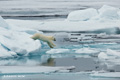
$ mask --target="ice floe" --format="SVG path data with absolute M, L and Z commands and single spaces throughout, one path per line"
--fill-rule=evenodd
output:
M 28 27 L 34 29 L 40 30 L 53 31 L 86 31 L 91 30 L 89 31 L 93 30 L 106 29 L 112 28 L 111 31 L 114 28 L 118 27 L 119 29 L 120 22 L 119 18 L 120 16 L 120 12 L 119 8 L 113 7 L 106 5 L 104 5 L 104 6 L 97 10 L 92 8 L 84 9 L 86 10 L 80 10 L 74 11 L 69 14 L 68 13 L 68 18 L 64 21 L 53 21 L 43 22 L 33 21 L 25 20 L 27 21 L 17 20 L 13 20 L 11 19 L 5 20 L 9 23 L 15 24 L 16 26 L 23 27 Z M 88 19 L 87 20 L 87 21 L 84 20 Z
M 102 60 L 102 63 L 106 65 L 108 69 L 108 71 L 112 71 L 110 70 L 115 71 L 120 71 L 118 67 L 119 67 L 120 63 L 120 55 L 119 57 L 120 53 L 120 52 L 115 50 L 108 49 L 104 52 L 100 52 L 98 55 L 98 58 L 101 62 Z
M 103 7 L 97 10 L 92 8 L 83 10 L 74 11 L 69 14 L 68 13 L 68 18 L 65 19 L 67 20 L 59 21 L 46 21 L 42 22 L 36 21 L 31 21 L 27 20 L 25 21 L 21 20 L 17 20 L 7 19 L 6 22 L 13 24 L 20 27 L 24 27 L 25 29 L 25 27 L 34 29 L 44 31 L 94 31 L 99 30 L 103 32 L 104 32 L 109 31 L 113 33 L 114 30 L 116 34 L 116 27 L 117 29 L 117 33 L 120 32 L 119 27 L 120 29 L 120 18 L 119 20 L 120 14 L 120 10 L 118 8 L 109 6 L 108 5 L 104 5 Z M 85 19 L 87 19 L 88 18 L 87 22 Z M 81 14 L 83 15 L 79 15 L 79 13 Z M 92 14 L 91 15 L 90 13 L 94 13 Z M 89 13 L 89 14 L 88 15 L 87 12 Z M 70 18 L 71 17 L 73 18 Z M 103 31 L 102 30 L 103 28 Z
M 120 57 L 120 52 L 115 50 L 107 49 L 107 53 L 106 51 L 107 55 L 112 56 Z
M 101 52 L 95 49 L 87 48 L 82 48 L 77 50 L 76 49 L 75 53 L 84 54 L 93 54 Z
M 1 54 L 5 54 L 6 53 L 8 57 L 14 56 L 12 55 L 14 54 L 15 56 L 15 52 L 17 55 L 28 55 L 30 53 L 35 53 L 40 51 L 41 45 L 40 41 L 37 40 L 35 41 L 30 38 L 32 33 L 35 32 L 33 33 L 37 32 L 36 30 L 32 30 L 28 29 L 29 32 L 27 32 L 27 27 L 26 29 L 22 28 L 24 29 L 19 28 L 16 26 L 14 26 L 14 30 L 13 28 L 12 30 L 13 26 L 9 25 L 4 21 L 2 17 L 0 18 L 0 22 L 3 22 L 1 23 L 0 24 L 0 38 L 1 48 L 1 52 L 0 50 L 1 55 L 0 57 L 4 56 Z
M 69 53 L 70 50 L 68 49 L 52 49 L 46 52 L 46 53 L 50 54 L 54 54 L 63 53 Z
M 40 26 L 35 28 L 42 31 L 93 31 L 101 29 L 105 30 L 103 29 L 105 29 L 109 31 L 115 28 L 119 28 L 117 30 L 120 32 L 119 29 L 120 22 L 119 17 L 120 17 L 119 14 L 120 10 L 117 8 L 105 5 L 103 7 L 97 10 L 95 9 L 91 9 L 91 8 L 89 9 L 74 11 L 69 14 L 68 13 L 68 18 L 64 21 L 52 21 L 44 22 L 43 24 L 39 25 Z
M 98 15 L 98 14 L 97 10 L 93 8 L 89 8 L 89 9 L 82 10 L 74 11 L 70 13 L 69 14 L 67 18 L 67 20 L 72 21 L 86 21 L 97 15 Z
M 98 56 L 98 58 L 103 59 L 118 58 L 120 57 L 120 52 L 115 50 L 107 49 L 106 52 L 100 52 Z
M 107 33 L 116 34 L 120 33 L 120 21 L 119 16 L 120 18 L 120 12 L 119 8 L 112 7 L 110 6 L 104 5 L 103 7 L 97 10 L 98 9 L 89 8 L 84 10 L 80 10 L 69 13 L 67 19 L 63 21 L 50 21 L 46 22 L 30 21 L 15 20 L 9 19 L 5 21 L 4 21 L 2 17 L 0 17 L 0 38 L 0 42 L 3 46 L 1 47 L 3 48 L 9 53 L 10 51 L 14 52 L 19 55 L 26 55 L 30 53 L 35 53 L 40 52 L 41 44 L 41 42 L 37 40 L 35 41 L 31 39 L 30 38 L 31 35 L 37 32 L 39 31 L 37 30 L 46 31 L 90 31 L 94 32 Z M 63 49 L 52 49 L 49 51 L 47 51 L 48 54 L 61 53 L 71 52 L 69 51 L 71 50 Z M 93 53 L 97 53 L 100 51 L 85 49 L 79 49 L 74 52 L 79 53 L 84 53 L 89 54 Z M 103 56 L 103 53 L 102 52 L 100 55 L 99 53 L 99 57 L 100 59 L 102 54 Z M 7 24 L 8 23 L 10 24 Z
M 99 18 L 112 19 L 110 20 L 115 19 L 120 19 L 120 17 L 118 13 L 119 10 L 120 12 L 119 8 L 112 7 L 112 6 L 105 5 L 100 9 L 98 10 L 99 14 Z
M 38 66 L 0 66 L 0 74 L 13 74 L 26 73 L 44 73 L 57 72 L 58 70 L 58 72 L 62 70 L 63 71 L 64 70 L 68 70 L 76 68 L 74 66 L 62 67 L 52 67 Z
M 120 29 L 120 17 L 119 19 L 120 15 L 120 11 L 119 8 L 113 7 L 106 5 L 104 5 L 104 6 L 97 10 L 92 8 L 83 10 L 80 10 L 74 11 L 69 14 L 68 13 L 68 18 L 65 19 L 67 20 L 59 21 L 45 21 L 43 22 L 25 20 L 27 21 L 18 20 L 14 20 L 10 19 L 6 20 L 6 22 L 13 24 L 20 27 L 25 27 L 34 29 L 44 31 L 94 31 L 99 30 L 103 32 L 101 33 L 108 31 L 114 33 L 112 32 L 116 33 L 120 32 L 119 27 Z M 117 32 L 116 30 L 117 27 Z M 83 15 L 80 15 L 81 14 Z M 88 20 L 85 20 L 86 19 Z
M 108 59 L 108 55 L 103 52 L 100 52 L 98 56 L 99 59 Z
M 104 72 L 102 73 L 96 72 L 93 74 L 91 74 L 92 77 L 101 78 L 120 78 L 120 72 Z

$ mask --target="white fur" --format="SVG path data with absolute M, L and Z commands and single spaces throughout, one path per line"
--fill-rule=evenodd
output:
M 52 41 L 55 41 L 55 38 L 52 36 L 46 36 L 42 34 L 38 33 L 34 34 L 31 38 L 35 40 L 37 39 L 41 40 L 45 42 L 47 42 L 47 44 L 48 44 L 50 48 L 52 48 L 56 46 Z

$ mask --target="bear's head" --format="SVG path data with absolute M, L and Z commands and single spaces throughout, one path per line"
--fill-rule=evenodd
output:
M 53 36 L 52 35 L 51 40 L 56 41 L 55 37 Z

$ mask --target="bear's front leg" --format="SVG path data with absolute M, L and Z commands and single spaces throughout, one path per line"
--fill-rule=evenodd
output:
M 54 47 L 49 43 L 51 42 L 47 42 L 47 43 L 51 49 L 52 48 Z

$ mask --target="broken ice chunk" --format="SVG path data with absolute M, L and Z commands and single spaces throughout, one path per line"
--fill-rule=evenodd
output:
M 52 54 L 63 53 L 67 53 L 71 50 L 67 49 L 52 49 L 48 51 L 45 53 Z

